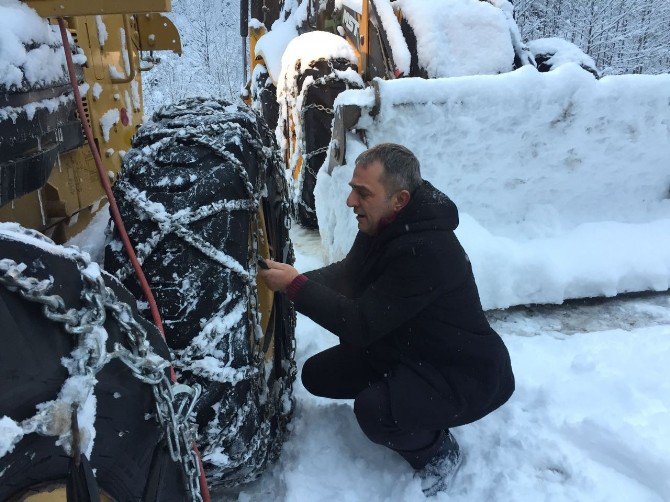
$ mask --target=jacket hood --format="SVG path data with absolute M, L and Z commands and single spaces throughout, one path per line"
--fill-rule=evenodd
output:
M 380 237 L 389 238 L 400 234 L 418 232 L 430 230 L 447 231 L 452 231 L 456 229 L 459 223 L 458 210 L 454 202 L 430 183 L 424 180 L 422 185 L 412 194 L 410 201 L 406 207 L 398 213 L 396 219 L 392 222 L 381 232 Z

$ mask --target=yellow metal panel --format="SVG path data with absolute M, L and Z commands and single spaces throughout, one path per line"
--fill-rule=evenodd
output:
M 51 486 L 47 484 L 28 490 L 18 498 L 18 502 L 67 502 L 66 488 L 61 484 Z M 100 491 L 100 498 L 101 502 L 115 502 L 107 493 Z
M 38 14 L 44 17 L 57 17 L 91 15 L 114 14 L 130 14 L 150 12 L 167 12 L 171 10 L 171 0 L 116 0 L 112 1 L 108 0 L 29 0 L 25 2 L 36 10 Z
M 182 54 L 182 49 L 180 36 L 177 29 L 170 19 L 158 13 L 149 13 L 136 16 L 137 24 L 139 35 L 139 50 L 144 51 L 151 51 L 170 50 L 180 55 Z

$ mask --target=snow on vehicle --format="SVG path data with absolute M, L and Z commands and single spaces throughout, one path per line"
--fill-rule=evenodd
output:
M 265 101 L 252 103 L 264 111 L 271 80 L 275 83 L 280 107 L 277 130 L 295 179 L 294 194 L 298 206 L 315 202 L 311 220 L 302 223 L 317 225 L 330 262 L 341 259 L 352 244 L 357 224 L 344 204 L 355 158 L 362 150 L 384 141 L 405 144 L 419 156 L 424 177 L 452 197 L 463 213 L 458 233 L 470 256 L 485 308 L 491 309 L 531 303 L 556 303 L 568 299 L 651 290 L 662 291 L 670 288 L 670 163 L 670 76 L 629 75 L 601 77 L 591 58 L 574 45 L 562 39 L 541 39 L 524 44 L 513 17 L 513 5 L 506 0 L 394 0 L 342 0 L 334 2 L 286 2 L 278 19 L 250 22 L 254 71 L 251 85 L 253 99 L 261 88 Z M 311 108 L 299 85 L 302 68 L 315 64 L 319 51 L 326 61 L 342 55 L 353 62 L 365 86 L 347 75 L 347 87 L 326 109 L 333 118 L 329 148 L 312 150 L 305 140 L 314 125 L 308 114 Z M 315 44 L 306 38 L 316 30 L 335 32 L 350 43 L 355 59 L 335 42 Z M 300 170 L 314 156 L 324 163 Z M 314 194 L 304 194 L 308 186 L 315 186 Z
M 207 486 L 231 486 L 253 479 L 278 456 L 293 409 L 295 315 L 290 305 L 255 279 L 258 257 L 293 262 L 293 253 L 288 234 L 288 193 L 274 138 L 255 111 L 220 101 L 195 99 L 164 107 L 142 128 L 141 65 L 154 64 L 153 50 L 181 51 L 179 36 L 173 24 L 157 12 L 169 10 L 168 0 L 143 0 L 135 2 L 7 0 L 0 3 L 0 222 L 0 268 L 0 315 L 5 326 L 0 341 L 12 347 L 0 356 L 4 402 L 0 410 L 0 498 L 28 500 L 48 494 L 58 500 L 140 500 L 208 500 Z M 84 228 L 108 199 L 113 219 L 105 263 L 121 280 L 99 270 L 86 253 L 58 245 Z M 115 212 L 117 206 L 108 182 L 119 179 L 114 191 L 129 231 Z M 127 232 L 135 249 L 126 246 Z

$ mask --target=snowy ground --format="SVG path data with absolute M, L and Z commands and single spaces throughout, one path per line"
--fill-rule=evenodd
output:
M 670 295 L 666 293 L 548 307 L 520 308 L 489 313 L 494 327 L 501 333 L 511 353 L 517 381 L 517 391 L 505 406 L 477 423 L 453 430 L 465 452 L 466 459 L 448 494 L 439 495 L 435 500 L 472 501 L 670 501 L 670 381 L 666 364 L 670 357 Z M 310 501 L 411 501 L 424 499 L 417 480 L 401 457 L 368 441 L 357 426 L 350 401 L 334 401 L 312 396 L 296 381 L 297 406 L 290 439 L 285 446 L 281 459 L 260 479 L 237 494 L 215 494 L 214 499 Z M 298 368 L 311 355 L 336 343 L 335 337 L 301 315 L 297 324 Z M 292 230 L 299 271 L 323 265 L 319 236 L 301 229 Z

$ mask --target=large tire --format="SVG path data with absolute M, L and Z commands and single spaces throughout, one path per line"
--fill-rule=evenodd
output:
M 112 359 L 96 376 L 98 382 L 93 389 L 97 404 L 94 424 L 96 433 L 90 463 L 95 472 L 98 487 L 117 501 L 146 500 L 178 501 L 187 498 L 180 467 L 166 455 L 162 443 L 164 431 L 155 419 L 147 419 L 155 413 L 155 404 L 151 386 L 135 378 L 127 366 L 117 359 Z M 55 400 L 69 375 L 60 359 L 70 355 L 76 345 L 76 337 L 66 332 L 62 324 L 46 319 L 41 304 L 30 302 L 0 283 L 0 339 L 2 346 L 0 353 L 0 417 L 8 417 L 18 423 L 36 415 L 38 404 Z M 35 232 L 22 230 L 17 226 L 9 232 L 7 223 L 0 232 L 0 259 L 8 259 L 28 265 L 23 275 L 54 280 L 49 294 L 61 295 L 67 308 L 81 308 L 83 292 L 81 275 L 70 251 L 55 245 Z M 55 441 L 59 438 L 32 433 L 26 435 L 14 445 L 13 450 L 0 458 L 0 500 L 10 500 L 45 484 L 65 485 L 70 458 Z M 116 342 L 129 349 L 128 341 L 114 316 L 109 311 L 104 326 L 108 335 L 107 350 L 111 353 Z M 131 307 L 136 318 L 148 332 L 148 340 L 154 351 L 164 358 L 169 358 L 168 348 L 154 327 L 142 319 L 135 307 Z M 112 277 L 103 273 L 104 280 L 120 300 L 134 304 L 133 296 Z M 161 462 L 163 470 L 163 485 L 151 488 L 149 482 Z M 152 497 L 145 495 L 157 488 Z
M 335 100 L 340 93 L 353 87 L 351 81 L 341 79 L 337 73 L 349 70 L 356 70 L 356 66 L 343 57 L 335 59 L 321 59 L 313 62 L 299 75 L 297 87 L 300 93 L 304 93 L 302 130 L 304 135 L 304 143 L 303 162 L 299 176 L 294 202 L 295 217 L 300 224 L 308 228 L 317 229 L 318 225 L 315 207 L 314 192 L 318 172 L 326 158 L 332 134 L 332 123 L 334 115 L 333 107 Z M 306 85 L 310 85 L 306 89 L 302 88 Z
M 196 412 L 200 436 L 199 442 L 210 486 L 232 486 L 254 479 L 279 453 L 293 407 L 291 388 L 295 377 L 294 346 L 295 315 L 291 305 L 256 282 L 257 258 L 261 255 L 292 264 L 293 254 L 288 235 L 288 196 L 283 170 L 273 135 L 257 114 L 248 108 L 216 100 L 190 99 L 160 109 L 135 137 L 133 147 L 125 157 L 122 174 L 114 189 L 128 230 L 164 318 L 167 341 L 174 353 L 181 380 L 204 387 Z M 141 295 L 115 233 L 106 250 L 106 269 L 114 272 L 135 295 Z
M 42 20 L 46 27 L 50 43 L 24 43 L 27 63 L 31 61 L 31 54 L 51 54 L 49 64 L 58 66 L 58 57 L 63 63 L 59 72 L 54 72 L 48 81 L 27 79 L 28 70 L 22 66 L 13 69 L 22 73 L 21 81 L 8 86 L 0 80 L 0 163 L 0 206 L 23 195 L 42 187 L 47 181 L 59 153 L 65 152 L 82 145 L 84 140 L 80 123 L 76 114 L 76 108 L 63 54 L 63 49 L 57 27 L 49 27 L 46 21 Z M 79 82 L 83 81 L 83 69 L 78 64 L 77 68 Z

